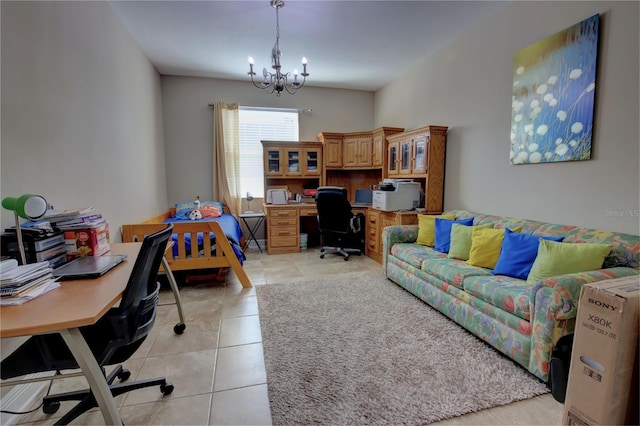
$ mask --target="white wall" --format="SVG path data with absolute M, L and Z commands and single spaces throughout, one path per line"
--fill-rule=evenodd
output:
M 317 141 L 317 133 L 322 131 L 341 132 L 373 130 L 373 92 L 306 87 L 299 90 L 295 95 L 283 94 L 278 98 L 252 86 L 250 81 L 235 81 L 169 76 L 162 76 L 162 92 L 167 161 L 168 195 L 170 203 L 190 201 L 198 194 L 203 199 L 210 198 L 212 193 L 212 151 L 213 117 L 209 104 L 217 101 L 236 102 L 244 106 L 305 109 L 312 109 L 311 113 L 300 114 L 300 140 Z
M 639 43 L 639 2 L 527 2 L 513 3 L 479 26 L 465 34 L 420 65 L 378 91 L 375 98 L 375 126 L 396 126 L 410 129 L 429 124 L 448 126 L 445 190 L 445 209 L 462 208 L 474 211 L 527 218 L 563 224 L 572 224 L 639 235 L 639 217 L 624 211 L 637 212 L 639 207 L 639 106 Z M 513 55 L 519 49 L 564 29 L 597 13 L 601 14 L 592 159 L 587 161 L 513 166 L 509 160 Z
M 165 163 L 160 76 L 118 19 L 107 2 L 13 2 L 1 1 L 1 197 L 16 196 L 31 192 L 42 195 L 57 208 L 70 208 L 94 205 L 110 222 L 111 242 L 120 241 L 120 224 L 133 223 L 159 214 L 167 208 Z M 2 208 L 2 229 L 14 223 L 12 214 Z

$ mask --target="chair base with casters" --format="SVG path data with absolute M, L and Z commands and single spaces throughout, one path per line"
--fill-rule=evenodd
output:
M 324 259 L 325 254 L 338 254 L 342 255 L 345 261 L 349 260 L 350 254 L 356 254 L 361 255 L 362 253 L 361 249 L 335 247 L 323 246 L 320 251 L 320 259 Z
M 52 395 L 45 396 L 43 399 L 43 412 L 50 415 L 56 413 L 59 409 L 62 401 L 81 401 L 76 405 L 55 423 L 55 425 L 64 425 L 68 424 L 82 414 L 93 408 L 98 407 L 97 401 L 89 388 L 84 390 L 74 391 Z M 119 365 L 105 378 L 114 398 L 127 392 L 148 387 L 159 386 L 163 395 L 168 395 L 172 393 L 174 389 L 173 384 L 164 378 L 160 378 L 144 379 L 132 382 L 126 382 L 131 375 L 130 371 Z M 113 384 L 116 378 L 122 382 Z

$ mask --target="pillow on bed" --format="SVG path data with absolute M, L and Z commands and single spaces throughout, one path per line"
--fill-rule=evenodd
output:
M 200 203 L 200 210 L 203 218 L 219 217 L 224 211 L 223 204 L 220 202 L 209 201 L 205 201 Z M 182 202 L 175 204 L 176 211 L 174 217 L 180 219 L 189 219 L 189 215 L 191 211 L 195 209 L 195 202 Z

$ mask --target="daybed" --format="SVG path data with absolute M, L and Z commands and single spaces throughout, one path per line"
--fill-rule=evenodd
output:
M 197 220 L 190 220 L 188 216 L 191 207 L 185 209 L 179 204 L 162 214 L 139 224 L 130 224 L 122 225 L 122 242 L 130 242 L 141 241 L 144 236 L 163 228 L 165 223 L 171 222 L 174 226 L 172 238 L 173 242 L 172 250 L 166 256 L 170 268 L 174 271 L 189 271 L 201 269 L 222 268 L 232 268 L 243 286 L 247 288 L 252 287 L 251 283 L 242 266 L 245 259 L 244 254 L 241 248 L 242 232 L 237 219 L 229 213 L 222 213 L 217 217 L 207 217 Z M 192 244 L 192 235 L 197 235 L 197 244 Z
M 639 236 L 578 227 L 552 224 L 523 219 L 496 216 L 459 210 L 444 212 L 458 219 L 472 218 L 472 231 L 480 235 L 482 231 L 476 231 L 477 226 L 514 229 L 521 228 L 518 232 L 538 236 L 564 237 L 562 242 L 543 243 L 540 238 L 517 237 L 536 241 L 533 256 L 538 265 L 533 267 L 536 271 L 544 269 L 547 252 L 542 253 L 542 246 L 563 249 L 585 248 L 586 244 L 564 244 L 572 243 L 611 244 L 601 256 L 602 266 L 583 272 L 565 274 L 539 279 L 525 279 L 532 276 L 533 270 L 526 276 L 518 278 L 505 275 L 494 275 L 492 269 L 470 265 L 469 260 L 457 259 L 426 245 L 417 244 L 420 225 L 389 226 L 383 229 L 383 271 L 387 277 L 524 367 L 541 380 L 549 383 L 549 364 L 552 348 L 559 338 L 574 331 L 578 301 L 582 284 L 603 280 L 639 274 L 640 247 Z M 572 269 L 575 263 L 582 260 L 582 256 L 569 257 L 568 263 Z M 507 240 L 505 233 L 504 244 L 497 249 L 502 261 Z M 465 230 L 454 224 L 448 229 Z M 505 229 L 510 238 L 515 234 Z M 512 258 L 515 265 L 520 259 Z M 454 248 L 452 239 L 450 251 Z M 438 219 L 439 224 L 446 223 Z

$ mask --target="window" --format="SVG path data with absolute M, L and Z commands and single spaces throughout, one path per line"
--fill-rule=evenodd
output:
M 240 154 L 239 158 L 240 182 L 240 192 L 243 196 L 248 192 L 257 197 L 262 197 L 264 193 L 263 153 L 261 140 L 291 141 L 296 143 L 299 139 L 298 109 L 280 109 L 245 107 L 240 106 L 239 111 Z

